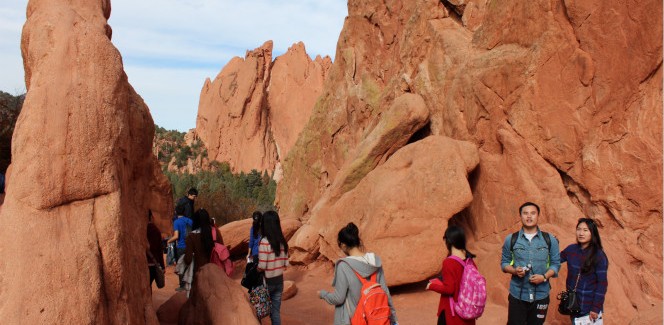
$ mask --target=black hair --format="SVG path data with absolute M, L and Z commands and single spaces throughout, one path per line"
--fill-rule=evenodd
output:
M 256 238 L 260 238 L 260 232 L 262 227 L 263 215 L 262 213 L 258 211 L 254 211 L 252 215 L 252 227 L 254 232 L 254 236 L 256 236 Z
M 192 189 L 191 187 L 188 191 L 188 195 L 196 195 L 197 197 L 198 193 L 197 189 L 192 187 Z
M 350 222 L 343 228 L 339 231 L 338 236 L 338 247 L 342 244 L 346 245 L 349 248 L 356 247 L 360 247 L 362 244 L 361 240 L 359 236 L 359 229 L 354 223 Z
M 148 222 L 152 222 L 153 220 L 153 214 L 151 210 L 152 209 L 148 209 Z
M 211 226 L 211 221 L 208 212 L 204 209 L 199 209 L 194 213 L 193 218 L 192 230 L 200 229 L 201 239 L 203 249 L 207 257 L 211 254 L 214 244 L 211 231 L 213 230 Z
M 582 223 L 586 224 L 591 234 L 591 239 L 589 243 L 588 249 L 590 249 L 589 253 L 584 262 L 581 268 L 581 273 L 588 273 L 594 271 L 597 261 L 597 257 L 599 250 L 603 250 L 600 236 L 598 230 L 597 226 L 593 220 L 589 218 L 578 218 L 577 228 Z
M 289 247 L 287 242 L 285 239 L 281 228 L 279 214 L 275 211 L 271 210 L 263 213 L 263 221 L 261 229 L 261 236 L 267 238 L 268 241 L 272 249 L 276 256 L 281 256 L 281 246 L 283 246 L 285 252 L 288 252 Z
M 466 237 L 463 228 L 453 225 L 447 228 L 443 237 L 444 241 L 449 253 L 451 254 L 452 246 L 460 250 L 464 250 L 466 254 L 466 258 L 473 258 L 477 257 L 466 248 Z
M 185 205 L 183 204 L 177 204 L 175 208 L 175 213 L 176 211 L 177 216 L 183 216 L 185 212 Z
M 519 208 L 519 215 L 521 214 L 524 207 L 529 206 L 534 206 L 536 209 L 538 213 L 539 216 L 540 212 L 540 207 L 536 204 L 532 202 L 524 202 Z

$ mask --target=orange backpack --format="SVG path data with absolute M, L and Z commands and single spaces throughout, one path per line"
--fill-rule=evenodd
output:
M 379 283 L 377 283 L 377 272 L 374 272 L 368 280 L 364 278 L 354 270 L 353 271 L 362 284 L 361 295 L 354 314 L 351 319 L 351 325 L 390 325 L 390 318 L 391 312 L 388 301 L 388 296 Z

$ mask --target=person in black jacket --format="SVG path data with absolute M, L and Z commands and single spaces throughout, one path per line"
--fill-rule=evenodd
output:
M 188 190 L 187 195 L 184 196 L 178 200 L 176 206 L 180 206 L 180 205 L 184 206 L 184 216 L 188 217 L 188 218 L 193 220 L 193 216 L 195 209 L 194 210 L 195 201 L 198 195 L 198 193 L 197 189 L 192 187 Z

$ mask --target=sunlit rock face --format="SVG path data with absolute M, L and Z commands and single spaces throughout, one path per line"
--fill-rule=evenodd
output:
M 307 263 L 320 258 L 334 260 L 339 257 L 335 234 L 349 220 L 358 224 L 365 246 L 383 256 L 388 284 L 402 284 L 424 280 L 439 271 L 441 257 L 446 254 L 441 235 L 450 221 L 467 227 L 479 267 L 487 277 L 490 287 L 488 319 L 505 323 L 508 277 L 499 271 L 499 252 L 505 236 L 519 229 L 518 207 L 525 201 L 537 202 L 543 208 L 539 226 L 559 238 L 562 248 L 574 242 L 576 220 L 583 216 L 596 218 L 609 260 L 609 289 L 604 307 L 626 323 L 644 312 L 661 317 L 662 281 L 662 3 L 654 0 L 628 6 L 600 1 L 378 1 L 351 1 L 328 80 L 309 121 L 283 163 L 283 179 L 278 188 L 277 198 L 281 216 L 299 219 L 304 224 L 291 240 L 293 263 Z M 412 255 L 433 250 L 417 271 L 399 272 L 412 261 Z M 552 280 L 554 294 L 564 288 L 565 264 L 560 278 Z M 556 324 L 567 321 L 551 309 L 549 319 Z M 450 155 L 450 143 L 454 143 L 463 150 Z
M 0 215 L 0 300 L 0 316 L 5 324 L 158 324 L 149 293 L 145 240 L 150 187 L 155 166 L 151 152 L 154 125 L 147 107 L 128 82 L 120 54 L 111 42 L 111 29 L 107 24 L 111 9 L 109 1 L 56 1 L 30 0 L 27 9 L 27 21 L 23 30 L 21 48 L 24 61 L 27 96 L 12 139 L 12 162 L 8 172 L 7 194 Z
M 272 61 L 273 42 L 269 41 L 258 48 L 247 52 L 245 58 L 234 57 L 221 71 L 214 80 L 207 79 L 201 92 L 197 121 L 197 132 L 207 148 L 210 160 L 228 162 L 233 171 L 267 170 L 272 174 L 279 164 L 287 155 L 310 116 L 317 99 L 321 93 L 331 62 L 329 57 L 316 57 L 313 61 L 307 54 L 302 42 L 295 44 L 285 53 Z

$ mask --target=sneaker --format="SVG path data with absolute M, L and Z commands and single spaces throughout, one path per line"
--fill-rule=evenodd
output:
M 183 287 L 178 287 L 174 290 L 177 291 L 179 292 L 180 291 L 184 291 L 187 289 Z

